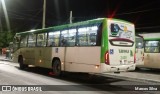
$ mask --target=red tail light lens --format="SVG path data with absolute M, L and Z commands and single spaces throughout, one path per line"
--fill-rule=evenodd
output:
M 109 61 L 109 55 L 108 50 L 105 54 L 105 64 L 109 65 L 110 64 Z
M 134 63 L 136 63 L 136 52 L 134 55 Z

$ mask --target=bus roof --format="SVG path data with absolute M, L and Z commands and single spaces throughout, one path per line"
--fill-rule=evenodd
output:
M 143 36 L 144 40 L 160 40 L 160 33 L 144 33 L 139 35 Z
M 26 35 L 24 34 L 35 33 L 40 33 L 50 30 L 55 31 L 62 30 L 66 28 L 74 28 L 74 27 L 86 25 L 91 24 L 91 25 L 94 24 L 98 24 L 102 23 L 105 19 L 112 19 L 110 18 L 98 18 L 96 19 L 84 21 L 79 22 L 75 23 L 62 25 L 50 27 L 42 29 L 39 29 L 27 31 L 18 33 L 15 34 L 18 35 L 24 35 L 22 34 Z M 113 19 L 116 20 L 125 22 L 130 23 L 130 22 L 122 20 L 117 19 Z

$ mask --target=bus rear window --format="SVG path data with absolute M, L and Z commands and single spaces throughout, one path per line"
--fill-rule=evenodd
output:
M 118 46 L 131 47 L 134 45 L 134 42 L 128 39 L 121 38 L 117 38 L 115 39 L 111 39 L 109 40 L 110 44 L 114 46 Z

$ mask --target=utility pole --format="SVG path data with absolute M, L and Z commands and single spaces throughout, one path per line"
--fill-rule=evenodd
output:
M 46 0 L 44 0 L 43 7 L 43 19 L 42 24 L 42 28 L 45 28 L 45 20 L 46 16 L 45 18 L 46 14 Z
M 1 14 L 0 16 L 0 32 L 3 32 L 2 22 L 1 18 Z M 2 3 L 0 1 L 0 13 L 2 10 Z
M 4 0 L 1 0 L 2 4 L 2 6 L 4 13 L 6 21 L 7 26 L 9 33 L 11 31 L 10 26 L 8 15 L 6 7 L 5 2 Z
M 72 11 L 70 11 L 70 25 L 72 22 Z

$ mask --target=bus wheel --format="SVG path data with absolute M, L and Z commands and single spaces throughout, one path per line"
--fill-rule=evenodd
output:
M 55 60 L 54 60 L 53 64 L 52 68 L 53 66 L 53 71 L 55 76 L 57 76 L 57 77 L 61 75 L 61 64 L 59 60 L 57 59 Z
M 29 66 L 25 64 L 23 64 L 23 57 L 21 56 L 20 55 L 18 60 L 19 64 L 19 68 L 23 70 L 24 69 Z

